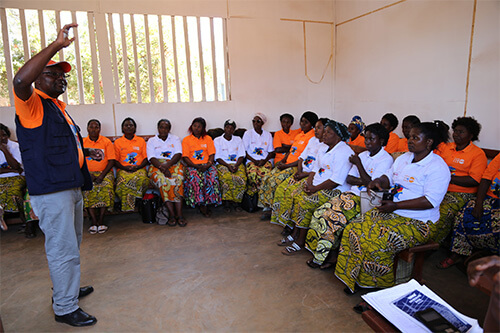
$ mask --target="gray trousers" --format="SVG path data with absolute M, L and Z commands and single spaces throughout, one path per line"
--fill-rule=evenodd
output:
M 83 200 L 80 188 L 76 188 L 58 192 L 40 195 L 34 195 L 30 196 L 32 206 L 35 213 L 39 218 L 39 225 L 45 236 L 45 247 L 51 279 L 53 284 L 53 310 L 56 315 L 62 315 L 70 313 L 78 309 L 78 298 L 80 283 L 80 244 L 82 239 L 83 219 Z

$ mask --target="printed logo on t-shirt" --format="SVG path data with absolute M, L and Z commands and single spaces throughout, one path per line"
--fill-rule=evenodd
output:
M 293 155 L 297 152 L 298 148 L 296 147 L 291 147 L 290 153 Z
M 415 180 L 415 178 L 411 176 L 406 175 L 403 177 L 404 181 L 411 183 L 413 183 Z
M 318 172 L 321 177 L 324 173 L 325 171 L 325 169 L 324 168 L 320 168 Z
M 236 154 L 232 154 L 228 155 L 228 160 L 231 161 L 236 161 Z
M 9 166 L 7 162 L 3 162 L 5 163 L 0 164 L 0 168 L 9 168 Z
M 134 152 L 127 154 L 125 159 L 124 162 L 134 165 L 138 164 L 137 163 L 137 158 L 138 154 Z
M 399 197 L 403 191 L 404 187 L 401 185 L 396 183 L 393 188 L 393 190 L 395 190 L 394 198 L 398 199 Z
M 136 150 L 140 150 L 140 147 L 136 146 L 134 146 L 133 149 Z
M 207 144 L 201 144 L 200 146 L 203 148 L 207 148 Z
M 465 160 L 457 157 L 456 156 L 453 160 L 453 163 L 464 164 L 465 161 L 463 161 Z
M 500 190 L 500 179 L 498 178 L 496 178 L 492 181 L 491 186 L 491 191 L 498 195 L 498 191 Z
M 161 152 L 161 156 L 165 158 L 170 158 L 172 154 L 172 152 L 170 151 L 163 151 L 165 152 Z
M 303 161 L 304 166 L 308 167 L 315 161 L 315 157 L 311 156 L 308 156 L 304 161 L 304 163 Z
M 196 150 L 193 155 L 193 158 L 197 160 L 203 160 L 203 150 Z
M 452 176 L 456 175 L 456 168 L 455 168 L 451 166 L 449 166 L 450 172 Z
M 261 147 L 255 147 L 253 151 L 253 154 L 260 156 L 263 156 L 263 148 Z
M 367 174 L 371 174 L 369 175 L 373 174 L 374 170 L 374 168 L 368 168 L 367 172 L 369 173 Z

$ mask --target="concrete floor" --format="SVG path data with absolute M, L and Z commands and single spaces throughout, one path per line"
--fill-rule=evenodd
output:
M 82 265 L 81 285 L 93 285 L 96 292 L 81 300 L 80 307 L 98 318 L 97 325 L 87 328 L 74 328 L 54 321 L 51 305 L 51 285 L 43 245 L 44 238 L 41 233 L 34 239 L 28 239 L 16 232 L 17 226 L 10 226 L 9 231 L 1 233 L 0 252 L 1 298 L 0 313 L 6 332 L 35 331 L 189 331 L 313 331 L 362 332 L 371 330 L 351 308 L 361 300 L 360 295 L 348 296 L 343 293 L 344 285 L 333 276 L 333 270 L 324 271 L 311 269 L 304 264 L 311 254 L 304 253 L 291 257 L 283 256 L 276 244 L 281 228 L 259 220 L 259 214 L 237 213 L 226 214 L 218 207 L 211 218 L 205 218 L 191 209 L 185 210 L 189 225 L 185 228 L 143 224 L 138 214 L 107 216 L 104 221 L 110 226 L 108 233 L 92 235 L 85 231 L 81 249 Z M 489 298 L 477 290 L 468 286 L 465 275 L 455 267 L 445 271 L 435 269 L 434 265 L 445 256 L 445 251 L 438 251 L 427 260 L 424 275 L 430 288 L 463 313 L 482 320 Z M 84 230 L 90 226 L 86 220 Z

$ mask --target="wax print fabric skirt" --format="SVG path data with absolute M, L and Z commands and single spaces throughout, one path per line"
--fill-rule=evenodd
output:
M 295 174 L 298 168 L 294 167 L 281 170 L 276 167 L 270 171 L 270 173 L 263 178 L 262 183 L 259 189 L 259 206 L 264 207 L 271 207 L 274 197 L 275 192 L 279 185 L 284 181 Z
M 289 196 L 286 192 L 283 198 L 276 198 L 273 203 L 272 210 L 271 223 L 278 224 L 285 226 L 304 228 L 308 228 L 315 209 L 322 205 L 334 197 L 341 194 L 340 190 L 336 189 L 321 190 L 309 195 L 304 192 L 303 187 L 299 187 L 294 190 L 294 186 L 291 186 L 288 191 L 292 194 Z
M 395 284 L 393 265 L 396 254 L 408 248 L 425 243 L 430 240 L 436 231 L 436 224 L 429 221 L 425 222 L 391 213 L 382 213 L 375 208 L 348 224 L 344 230 L 336 266 L 335 275 L 353 292 L 356 284 L 362 287 L 378 287 L 383 288 L 390 287 Z
M 108 207 L 109 211 L 113 209 L 115 196 L 114 189 L 114 175 L 112 171 L 109 171 L 106 175 L 101 183 L 93 182 L 93 187 L 91 191 L 82 191 L 84 202 L 84 208 L 95 208 Z M 98 171 L 96 172 L 90 172 L 92 176 L 97 177 L 102 173 Z
M 306 248 L 313 253 L 313 261 L 317 264 L 322 265 L 332 249 L 336 249 L 339 247 L 343 232 L 348 223 L 355 218 L 359 216 L 361 210 L 360 203 L 360 197 L 350 192 L 345 192 L 335 197 L 315 210 L 310 225 L 306 239 Z
M 136 198 L 142 198 L 149 185 L 149 177 L 148 179 L 146 168 L 142 168 L 134 172 L 128 172 L 124 170 L 118 170 L 117 173 L 116 183 L 116 187 L 115 194 L 120 198 L 122 207 L 121 210 L 124 211 L 134 211 L 136 207 Z
M 304 178 L 298 181 L 295 180 L 293 176 L 291 176 L 281 183 L 276 189 L 274 195 L 273 202 L 271 206 L 272 210 L 279 210 L 283 201 L 290 200 L 297 195 L 302 192 L 308 178 Z M 291 228 L 295 227 L 295 223 L 287 218 L 283 218 L 280 223 L 278 220 L 278 216 L 274 216 L 274 220 L 271 216 L 271 223 L 283 225 L 287 225 Z
M 27 223 L 28 222 L 35 221 L 39 220 L 39 219 L 33 209 L 30 201 L 30 197 L 28 191 L 26 191 L 26 193 L 24 197 L 24 215 Z
M 219 181 L 221 186 L 222 196 L 222 200 L 227 201 L 232 201 L 237 203 L 241 203 L 245 192 L 247 187 L 247 179 L 245 167 L 243 163 L 238 166 L 237 172 L 235 173 L 230 172 L 226 166 L 219 164 L 216 166 L 218 174 Z
M 217 170 L 213 165 L 205 171 L 200 171 L 191 167 L 185 167 L 184 192 L 184 198 L 187 205 L 193 207 L 197 205 L 208 205 L 210 204 L 221 205 L 221 195 L 217 173 Z
M 163 202 L 181 202 L 184 194 L 184 188 L 183 184 L 184 180 L 184 167 L 180 162 L 172 166 L 168 169 L 172 177 L 167 177 L 157 168 L 151 165 L 149 169 L 148 174 L 151 182 L 160 192 Z M 159 159 L 159 163 L 163 163 L 167 161 L 164 159 Z
M 18 212 L 19 210 L 17 202 L 22 203 L 23 199 L 23 193 L 26 186 L 25 176 L 14 176 L 12 177 L 6 177 L 0 178 L 0 204 L 6 212 Z
M 256 166 L 252 161 L 246 165 L 247 179 L 247 191 L 248 195 L 252 196 L 258 193 L 263 179 L 265 177 L 270 173 L 273 167 L 271 162 L 268 161 L 265 165 L 260 167 Z
M 475 194 L 471 193 L 451 192 L 447 192 L 440 205 L 440 219 L 436 224 L 438 229 L 434 239 L 435 242 L 440 243 L 451 233 L 456 216 L 468 201 L 475 198 Z
M 452 236 L 452 242 L 451 251 L 464 256 L 468 256 L 472 254 L 473 249 L 483 249 L 488 250 L 492 253 L 498 255 L 500 250 L 500 199 L 487 196 L 483 203 L 483 215 L 479 221 L 472 215 L 475 205 L 475 200 L 470 200 L 460 212 L 456 216 L 454 228 Z

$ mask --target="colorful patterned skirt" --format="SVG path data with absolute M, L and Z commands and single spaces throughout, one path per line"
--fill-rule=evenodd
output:
M 14 176 L 12 177 L 6 177 L 0 178 L 0 206 L 2 206 L 5 212 L 17 212 L 19 211 L 17 202 L 23 202 L 23 193 L 26 186 L 25 176 Z
M 122 211 L 134 211 L 136 207 L 135 206 L 135 202 L 136 198 L 142 198 L 145 192 L 149 185 L 149 177 L 148 179 L 146 168 L 142 168 L 134 172 L 128 172 L 124 170 L 117 170 L 116 187 L 116 195 L 120 198 L 122 206 Z
M 287 179 L 280 184 L 276 189 L 271 207 L 273 211 L 276 210 L 276 211 L 280 210 L 281 206 L 284 205 L 288 206 L 291 205 L 292 199 L 296 196 L 303 191 L 307 178 L 304 178 L 299 181 L 296 181 L 293 176 Z M 278 219 L 278 215 L 274 215 L 274 219 L 271 215 L 271 223 L 276 224 L 283 225 L 287 225 L 291 228 L 294 228 L 295 224 L 294 222 L 287 218 Z
M 310 195 L 306 194 L 303 189 L 303 183 L 299 182 L 300 186 L 297 187 L 291 186 L 288 190 L 291 195 L 285 194 L 282 199 L 278 197 L 273 201 L 272 210 L 271 223 L 278 223 L 285 226 L 304 228 L 308 228 L 315 209 L 322 205 L 334 197 L 341 194 L 340 190 L 336 189 L 322 190 L 316 192 Z
M 26 221 L 27 222 L 36 221 L 40 220 L 39 219 L 33 210 L 30 200 L 30 197 L 28 191 L 26 191 L 26 193 L 24 197 L 24 214 Z
M 479 221 L 472 215 L 475 205 L 475 200 L 470 200 L 459 213 L 455 220 L 455 224 L 452 236 L 452 242 L 451 251 L 464 256 L 468 256 L 472 254 L 473 249 L 484 249 L 488 250 L 494 254 L 499 254 L 500 248 L 500 199 L 487 196 L 483 203 L 483 215 Z
M 322 265 L 332 249 L 338 249 L 344 229 L 349 222 L 358 216 L 361 210 L 360 203 L 360 197 L 350 192 L 344 192 L 324 204 L 314 211 L 306 239 L 306 248 L 314 254 L 313 262 L 317 264 Z
M 181 202 L 184 194 L 184 189 L 183 185 L 184 179 L 184 167 L 180 162 L 168 168 L 172 177 L 167 178 L 159 169 L 151 165 L 149 168 L 148 175 L 152 184 L 160 191 L 161 197 L 164 202 Z M 159 163 L 163 163 L 167 161 L 164 159 L 159 159 Z
M 263 178 L 268 175 L 273 167 L 271 162 L 268 161 L 265 165 L 260 167 L 256 166 L 253 162 L 249 162 L 246 166 L 247 178 L 247 193 L 251 196 L 258 193 L 260 187 L 262 182 Z
M 109 211 L 113 209 L 115 193 L 114 195 L 114 175 L 112 171 L 109 171 L 106 175 L 101 183 L 99 184 L 94 181 L 93 184 L 93 189 L 90 191 L 82 191 L 84 202 L 84 208 L 95 208 L 108 207 Z M 97 172 L 91 172 L 91 175 L 97 177 L 102 173 L 99 171 Z
M 377 287 L 384 288 L 393 286 L 395 283 L 393 265 L 395 255 L 408 248 L 425 243 L 430 240 L 437 230 L 436 224 L 429 221 L 425 222 L 410 218 L 403 217 L 393 213 L 381 213 L 375 208 L 348 224 L 344 230 L 336 266 L 335 275 L 353 292 L 356 284 L 362 287 Z
M 217 175 L 217 170 L 214 166 L 210 166 L 210 168 L 203 172 L 191 167 L 185 167 L 184 192 L 185 203 L 189 206 L 194 207 L 197 205 L 208 205 L 210 204 L 221 205 L 221 194 L 219 186 L 219 181 Z
M 449 235 L 452 230 L 453 225 L 457 214 L 464 206 L 468 201 L 475 198 L 475 194 L 471 193 L 451 192 L 447 192 L 443 200 L 440 205 L 440 219 L 436 224 L 438 229 L 434 239 L 435 242 L 440 243 Z
M 268 175 L 263 178 L 261 185 L 259 189 L 259 207 L 271 207 L 273 200 L 275 192 L 280 184 L 288 178 L 294 175 L 297 171 L 297 167 L 288 168 L 283 170 L 279 170 L 276 166 Z
M 232 201 L 237 203 L 241 203 L 244 194 L 246 190 L 246 185 L 247 181 L 246 170 L 244 164 L 240 164 L 236 173 L 231 173 L 226 166 L 219 164 L 216 166 L 218 174 L 219 181 L 221 186 L 222 194 L 222 200 L 227 201 Z

